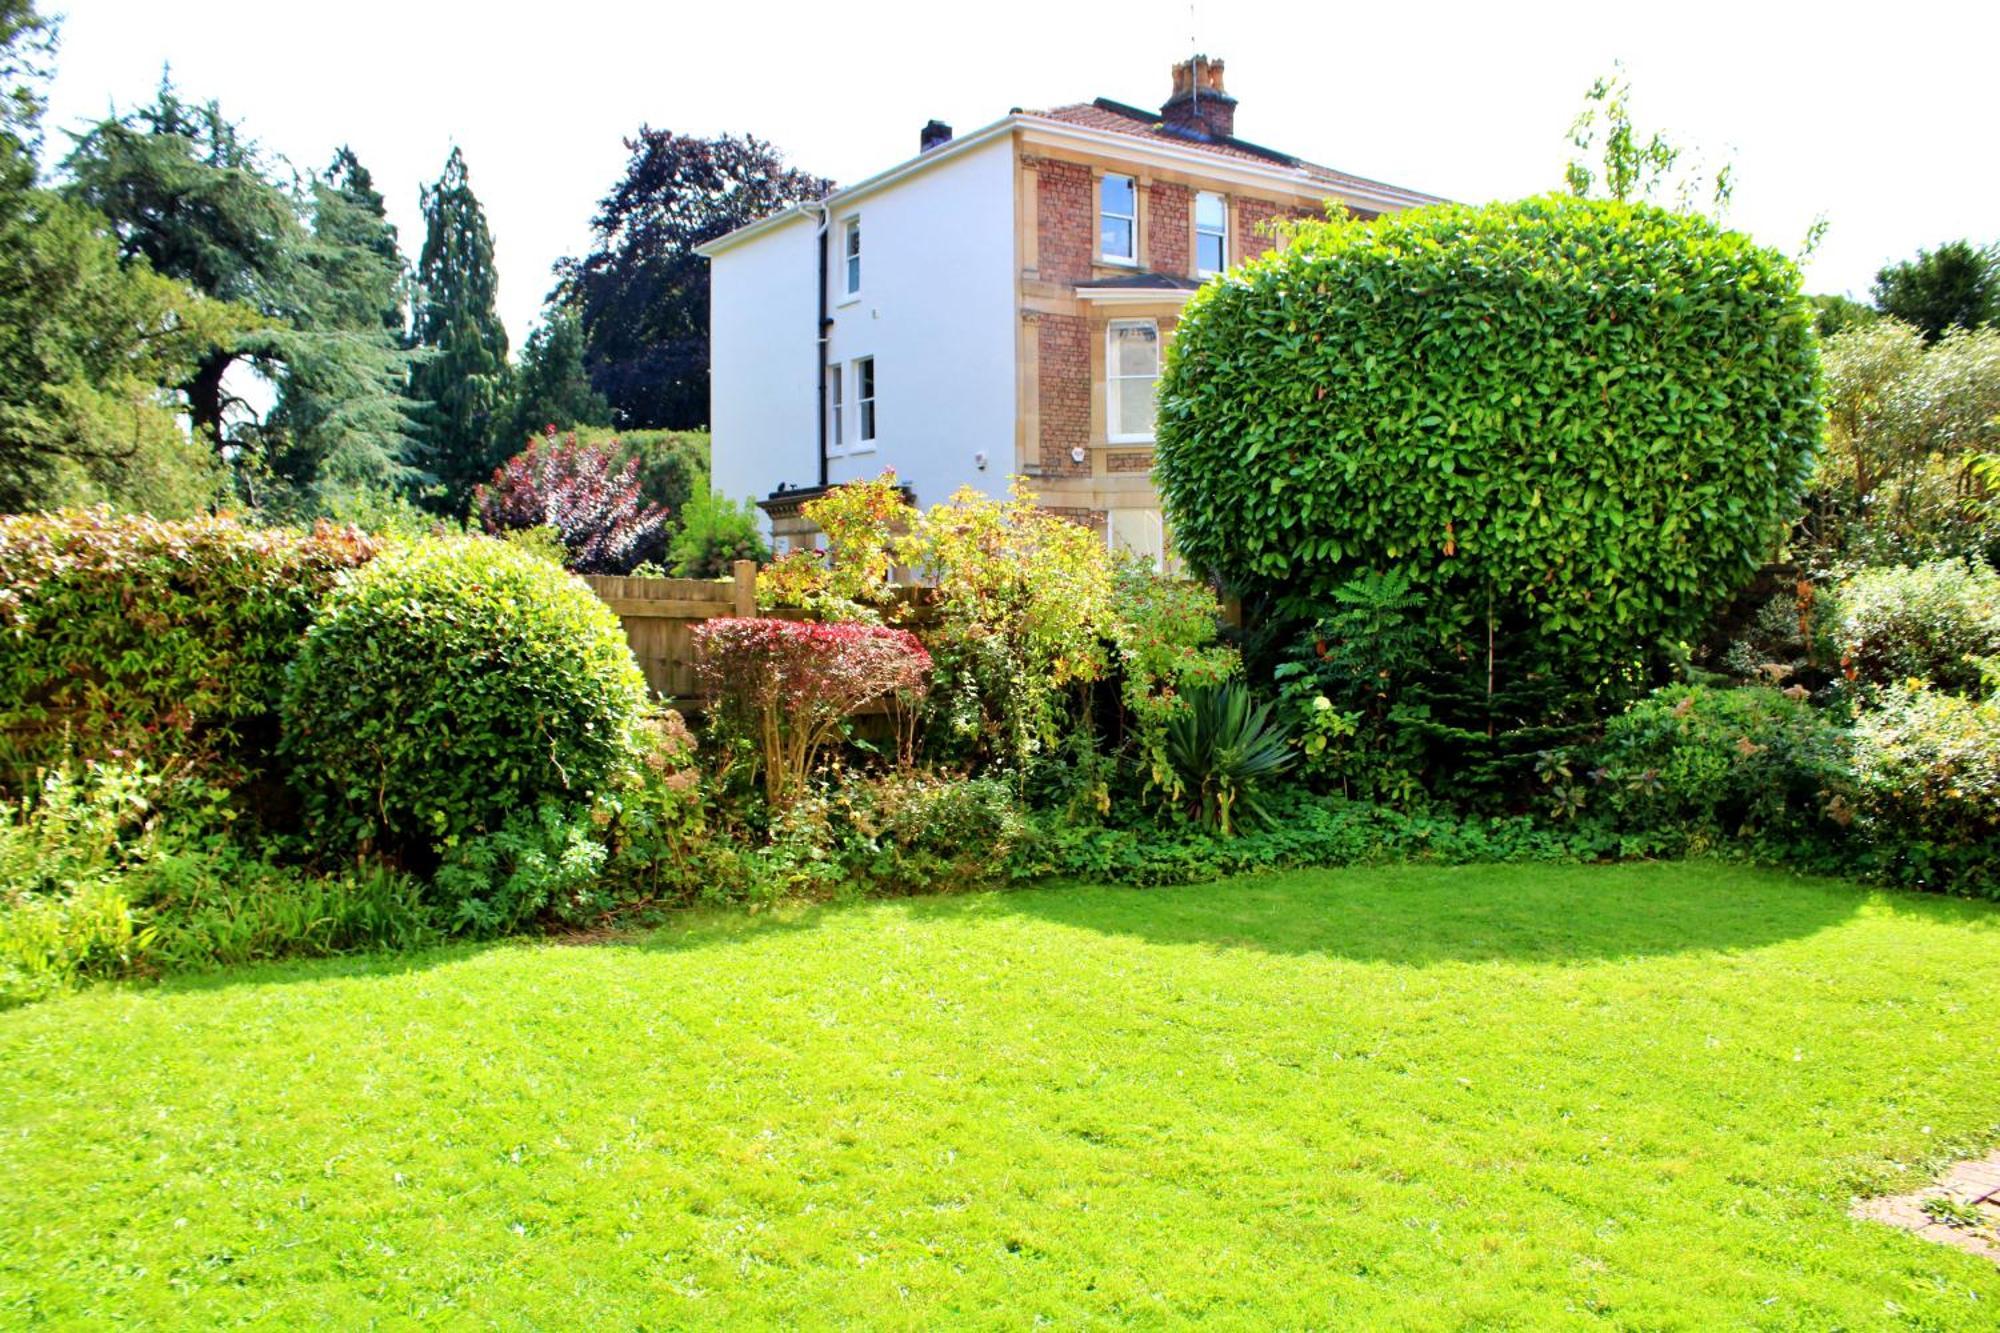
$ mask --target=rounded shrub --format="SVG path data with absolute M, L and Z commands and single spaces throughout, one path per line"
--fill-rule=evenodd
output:
M 1483 207 L 1439 206 L 1368 223 L 1305 223 L 1286 248 L 1210 283 L 1186 305 L 1160 388 L 1156 475 L 1181 554 L 1247 592 L 1281 594 L 1298 610 L 1327 605 L 1335 589 L 1368 572 L 1407 574 L 1443 639 L 1483 645 L 1494 621 L 1555 660 L 1608 666 L 1649 650 L 1661 637 L 1687 635 L 1757 567 L 1790 518 L 1823 427 L 1813 315 L 1787 258 L 1701 218 L 1638 205 L 1548 197 Z
M 342 582 L 328 597 L 290 672 L 284 697 L 284 747 L 314 832 L 333 847 L 372 844 L 404 853 L 500 829 L 510 813 L 551 801 L 581 801 L 634 760 L 647 691 L 615 615 L 578 580 L 532 554 L 486 539 L 433 539 L 382 556 Z
M 1941 560 L 1914 567 L 1883 567 L 1860 570 L 1839 585 L 1836 594 L 1838 617 L 1836 630 L 1844 673 L 1863 686 L 1882 687 L 1923 679 L 1948 692 L 1975 696 L 1985 689 L 1985 663 L 2000 662 L 2000 574 L 1983 564 L 1958 560 Z
M 1969 699 L 1925 687 L 1897 686 L 1886 691 L 1878 706 L 1861 714 L 1855 726 L 1855 760 L 1863 822 L 1874 845 L 1875 872 L 1891 880 L 2000 898 L 2000 695 Z
M 1609 722 L 1602 740 L 1591 754 L 1601 805 L 1622 832 L 1654 835 L 1667 850 L 1705 849 L 1738 837 L 1792 845 L 1835 836 L 1852 803 L 1848 736 L 1829 718 L 1803 700 L 1766 687 L 1715 688 L 1677 684 L 1658 690 Z

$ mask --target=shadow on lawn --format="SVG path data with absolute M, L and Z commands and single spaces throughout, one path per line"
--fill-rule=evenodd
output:
M 1053 923 L 1164 944 L 1193 944 L 1415 965 L 1452 961 L 1587 962 L 1693 952 L 1748 950 L 1805 937 L 1849 919 L 1870 897 L 1858 885 L 1730 864 L 1697 862 L 1609 865 L 1401 866 L 1287 873 L 1172 889 L 1052 888 L 1001 895 L 987 904 Z M 2000 924 L 1990 905 L 1897 894 L 1894 910 Z M 948 901 L 911 905 L 918 916 L 966 910 Z
M 1153 943 L 1329 956 L 1402 965 L 1488 961 L 1576 963 L 1699 952 L 1750 950 L 1808 936 L 1851 918 L 1864 904 L 2000 932 L 2000 906 L 1901 892 L 1876 894 L 1857 884 L 1721 862 L 1664 862 L 1605 865 L 1410 865 L 1288 872 L 1173 888 L 1137 889 L 1084 884 L 789 907 L 754 915 L 741 909 L 695 908 L 672 911 L 660 926 L 580 936 L 541 936 L 452 944 L 411 954 L 382 953 L 255 964 L 166 978 L 150 990 L 160 993 L 214 990 L 232 986 L 393 977 L 461 963 L 502 948 L 598 948 L 669 952 L 695 950 L 782 933 L 816 930 L 852 911 L 893 910 L 912 920 L 962 925 L 1021 918 Z

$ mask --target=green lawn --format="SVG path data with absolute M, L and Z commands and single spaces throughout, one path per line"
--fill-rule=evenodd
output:
M 1298 874 L 1176 890 L 1060 889 L 822 908 L 779 919 L 697 917 L 652 937 L 588 946 L 528 943 L 239 972 L 147 991 L 98 991 L 0 1015 L 0 1323 L 105 1321 L 662 1327 L 730 1321 L 929 1327 L 1120 1321 L 1278 1327 L 2000 1327 L 2000 1269 L 1846 1214 L 1851 1198 L 2000 1137 L 2000 909 L 1715 865 L 1601 867 L 1420 868 Z

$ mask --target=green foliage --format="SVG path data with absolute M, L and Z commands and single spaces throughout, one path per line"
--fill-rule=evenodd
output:
M 737 863 L 737 873 L 727 880 L 736 895 L 753 902 L 787 898 L 822 899 L 974 887 L 997 880 L 1006 859 L 1028 833 L 1009 783 L 997 778 L 969 778 L 917 770 L 900 770 L 877 775 L 843 772 L 809 798 L 792 803 L 772 826 L 767 846 Z
M 680 530 L 674 536 L 669 553 L 670 564 L 677 577 L 718 578 L 730 575 L 735 560 L 765 561 L 770 557 L 769 546 L 764 542 L 754 507 L 747 499 L 739 504 L 716 491 L 697 491 L 682 511 Z
M 932 687 L 934 740 L 968 763 L 998 762 L 1022 779 L 1058 744 L 1074 719 L 1075 692 L 1107 676 L 1114 596 L 1112 559 L 1100 534 L 1043 509 L 1020 482 L 1007 500 L 995 500 L 966 488 L 918 516 L 900 547 L 899 561 L 931 587 L 924 640 L 937 667 Z
M 612 902 L 600 880 L 608 852 L 598 839 L 587 807 L 548 799 L 529 808 L 510 810 L 495 830 L 464 838 L 448 848 L 432 879 L 432 897 L 449 913 L 453 928 L 473 934 L 491 934 L 513 929 L 546 913 L 566 922 L 584 922 L 602 914 Z
M 1268 809 L 1260 799 L 1269 781 L 1290 768 L 1295 758 L 1289 731 L 1273 718 L 1271 703 L 1253 703 L 1250 692 L 1241 682 L 1232 681 L 1222 685 L 1197 687 L 1189 692 L 1186 706 L 1166 722 L 1166 752 L 1174 779 L 1170 798 L 1187 804 L 1202 827 L 1213 829 L 1226 839 L 1236 832 L 1238 805 L 1259 823 L 1270 824 Z
M 1184 311 L 1162 380 L 1156 476 L 1184 557 L 1252 594 L 1282 595 L 1284 606 L 1311 615 L 1360 572 L 1401 572 L 1424 603 L 1424 626 L 1439 650 L 1478 659 L 1489 642 L 1510 644 L 1500 674 L 1542 671 L 1592 690 L 1670 638 L 1691 636 L 1772 549 L 1789 518 L 1822 429 L 1813 317 L 1787 259 L 1702 219 L 1640 206 L 1549 197 L 1501 206 L 1425 208 L 1367 224 L 1305 224 L 1289 247 L 1197 292 Z
M 527 439 L 573 431 L 580 427 L 609 425 L 611 411 L 605 399 L 591 387 L 583 361 L 583 337 L 580 322 L 572 310 L 558 306 L 550 308 L 528 339 L 515 377 L 512 425 L 506 441 L 516 447 Z
M 136 764 L 63 761 L 42 772 L 35 786 L 0 819 L 0 1006 L 65 990 L 84 980 L 124 978 L 277 958 L 375 948 L 417 949 L 440 938 L 418 881 L 381 867 L 348 868 L 326 876 L 279 864 L 217 835 L 192 833 L 201 826 L 162 802 L 177 790 L 162 774 Z
M 1984 698 L 1959 697 L 1923 687 L 1895 686 L 1858 718 L 1854 731 L 1855 768 L 1860 792 L 1861 825 L 1875 844 L 1873 872 L 1892 881 L 2000 898 L 2000 677 L 1993 679 Z
M 1558 828 L 1523 815 L 1469 818 L 1445 812 L 1400 812 L 1373 803 L 1314 797 L 1281 788 L 1266 801 L 1269 822 L 1226 838 L 1192 823 L 1163 827 L 1120 828 L 1081 826 L 1047 815 L 1034 820 L 1034 835 L 1020 846 L 1008 864 L 1009 875 L 1022 881 L 1053 877 L 1145 886 L 1203 883 L 1245 873 L 1283 869 L 1419 862 L 1457 865 L 1486 862 L 1556 862 L 1595 858 L 1615 849 L 1615 841 L 1587 825 Z
M 1977 247 L 1967 240 L 1944 243 L 1934 250 L 1920 250 L 1916 258 L 1883 267 L 1876 278 L 1872 293 L 1879 311 L 1916 328 L 1927 341 L 1935 342 L 1952 329 L 1971 331 L 2000 324 L 2000 246 Z
M 329 595 L 290 673 L 284 699 L 284 749 L 292 761 L 291 778 L 306 801 L 308 824 L 330 852 L 370 844 L 407 854 L 501 830 L 507 816 L 551 800 L 580 805 L 616 779 L 631 762 L 646 691 L 617 619 L 582 583 L 541 559 L 501 543 L 479 539 L 432 539 L 383 555 Z
M 1822 339 L 1876 322 L 1881 316 L 1870 306 L 1844 295 L 1823 294 L 1809 297 L 1815 309 L 1815 329 Z
M 581 430 L 578 436 L 590 443 L 602 438 L 614 439 L 620 448 L 620 462 L 634 458 L 640 463 L 640 491 L 647 501 L 665 509 L 669 515 L 664 529 L 669 541 L 680 531 L 687 510 L 697 497 L 709 495 L 711 440 L 707 431 L 640 430 L 620 432 Z
M 1658 132 L 1643 136 L 1635 127 L 1630 107 L 1632 88 L 1620 62 L 1610 76 L 1598 78 L 1586 94 L 1585 105 L 1570 128 L 1570 142 L 1581 156 L 1569 160 L 1564 177 L 1571 192 L 1580 198 L 1596 195 L 1621 202 L 1658 201 L 1663 192 L 1671 191 L 1673 205 L 1684 212 L 1707 205 L 1718 216 L 1726 211 L 1733 192 L 1732 167 L 1726 164 L 1711 175 L 1695 164 L 1681 165 L 1687 151 Z
M 1209 587 L 1160 577 L 1141 561 L 1115 558 L 1093 531 L 1040 507 L 1022 485 L 1004 502 L 965 489 L 927 511 L 917 512 L 892 471 L 876 479 L 842 485 L 803 505 L 804 515 L 828 538 L 826 551 L 800 550 L 759 572 L 759 603 L 852 620 L 907 624 L 919 634 L 937 666 L 927 738 L 933 750 L 957 763 L 1009 767 L 1020 781 L 1065 789 L 1064 804 L 1107 810 L 1111 796 L 1091 738 L 1090 691 L 1115 674 L 1138 763 L 1154 788 L 1172 786 L 1165 727 L 1184 708 L 1183 691 L 1224 681 L 1241 667 L 1236 650 L 1216 643 L 1220 607 Z M 1072 780 L 1043 781 L 1037 770 L 1058 750 Z M 915 571 L 922 591 L 894 582 L 898 569 Z
M 621 782 L 599 798 L 599 808 L 605 816 L 605 835 L 610 854 L 605 873 L 625 901 L 646 903 L 698 897 L 709 888 L 707 869 L 714 858 L 706 834 L 705 805 L 696 758 L 696 743 L 678 711 L 663 710 L 647 718 L 640 729 L 639 761 Z
M 1364 571 L 1336 586 L 1324 611 L 1288 659 L 1278 663 L 1272 673 L 1281 690 L 1281 714 L 1299 731 L 1307 778 L 1339 785 L 1343 794 L 1406 805 L 1417 795 L 1423 758 L 1419 726 L 1428 720 L 1428 709 L 1406 689 L 1427 667 L 1432 647 L 1422 625 L 1422 601 L 1404 570 Z
M 410 403 L 404 392 L 412 359 L 404 347 L 407 276 L 394 225 L 387 221 L 384 200 L 352 150 L 343 147 L 323 175 L 313 180 L 299 208 L 312 227 L 289 276 L 289 327 L 268 332 L 257 350 L 259 363 L 278 383 L 278 399 L 266 420 L 237 437 L 257 452 L 237 466 L 247 485 L 252 464 L 265 468 L 293 494 L 311 497 L 331 488 L 404 487 L 410 480 L 409 460 L 416 444 Z M 273 498 L 255 494 L 256 503 L 270 505 Z
M 323 874 L 280 863 L 215 839 L 184 846 L 167 839 L 124 881 L 135 902 L 140 904 L 150 937 L 142 960 L 148 969 L 177 973 L 290 957 L 307 957 L 377 950 L 407 951 L 426 947 L 443 939 L 442 922 L 422 881 L 381 864 L 348 865 Z
M 271 501 L 273 490 L 311 492 L 323 471 L 338 484 L 381 483 L 401 476 L 408 426 L 398 390 L 408 363 L 389 313 L 399 301 L 401 266 L 379 197 L 350 152 L 338 158 L 326 178 L 304 186 L 280 178 L 259 147 L 213 103 L 191 105 L 164 80 L 154 102 L 127 115 L 112 116 L 81 135 L 64 163 L 66 195 L 107 218 L 126 262 L 185 283 L 200 294 L 256 312 L 256 326 L 215 328 L 187 377 L 172 386 L 184 393 L 197 438 L 215 446 L 233 444 L 239 483 L 253 506 Z M 273 411 L 261 421 L 233 387 L 231 368 L 251 364 L 279 388 Z
M 412 336 L 421 353 L 410 374 L 410 393 L 419 406 L 422 443 L 417 458 L 433 507 L 448 515 L 463 515 L 474 487 L 487 480 L 494 467 L 518 448 L 508 410 L 510 387 L 506 332 L 495 308 L 498 280 L 485 213 L 471 187 L 462 151 L 453 147 L 439 180 L 422 191 L 426 236 L 417 267 Z
M 1853 810 L 1846 735 L 1830 720 L 1805 702 L 1768 688 L 1726 688 L 1680 685 L 1660 689 L 1608 723 L 1603 741 L 1588 754 L 1599 782 L 1589 798 L 1594 812 L 1608 816 L 1621 833 L 1643 835 L 1653 849 L 1674 852 L 1711 850 L 1738 838 L 1779 853 L 1803 843 L 1834 836 Z
M 0 510 L 19 510 L 105 502 L 171 517 L 197 513 L 226 493 L 227 478 L 209 445 L 185 436 L 163 387 L 187 380 L 213 343 L 233 339 L 257 323 L 250 310 L 201 297 L 182 284 L 154 273 L 143 260 L 121 265 L 116 241 L 102 217 L 47 191 L 0 194 L 0 250 L 9 278 L 0 292 Z
M 1922 680 L 1947 693 L 1973 695 L 1985 692 L 1987 674 L 2000 665 L 2000 574 L 1984 565 L 1946 559 L 1916 567 L 1864 568 L 1841 583 L 1835 593 L 1838 620 L 1834 631 L 1841 663 L 1849 679 L 1869 689 Z
M 1115 565 L 1111 619 L 1120 686 L 1120 701 L 1131 724 L 1139 757 L 1153 787 L 1169 787 L 1174 777 L 1167 751 L 1167 729 L 1172 719 L 1185 709 L 1190 691 L 1219 686 L 1240 672 L 1241 658 L 1235 647 L 1217 643 L 1222 608 L 1209 586 L 1160 576 L 1145 559 L 1122 559 Z
M 1980 459 L 2000 450 L 2000 330 L 1954 331 L 1928 346 L 1912 326 L 1883 319 L 1829 338 L 1824 348 L 1829 429 L 1828 448 L 1812 478 L 1810 512 L 1803 526 L 1803 555 L 1821 569 L 1847 563 L 1912 563 L 1945 555 L 2000 557 L 2000 508 L 1994 504 L 1995 485 L 1979 478 Z
M 168 522 L 94 511 L 0 517 L 0 730 L 7 737 L 5 760 L 20 770 L 33 770 L 72 745 L 91 759 L 122 752 L 164 764 L 179 761 L 231 784 L 252 778 L 268 765 L 285 673 L 323 594 L 339 574 L 371 559 L 377 544 L 350 529 L 258 530 L 221 518 Z
M 129 867 L 143 859 L 152 793 L 159 779 L 134 765 L 63 764 L 45 771 L 28 795 L 10 805 L 0 829 L 0 1009 L 65 989 L 84 979 L 120 975 L 132 968 L 150 945 L 152 933 L 135 912 L 123 879 Z

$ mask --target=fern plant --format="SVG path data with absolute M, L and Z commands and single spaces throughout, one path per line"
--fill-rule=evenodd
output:
M 1167 721 L 1167 753 L 1174 772 L 1176 797 L 1188 802 L 1202 826 L 1232 837 L 1238 805 L 1262 823 L 1271 822 L 1259 801 L 1258 783 L 1286 771 L 1296 758 L 1288 728 L 1273 717 L 1270 703 L 1253 704 L 1249 689 L 1238 681 L 1196 689 L 1186 695 L 1186 706 Z

